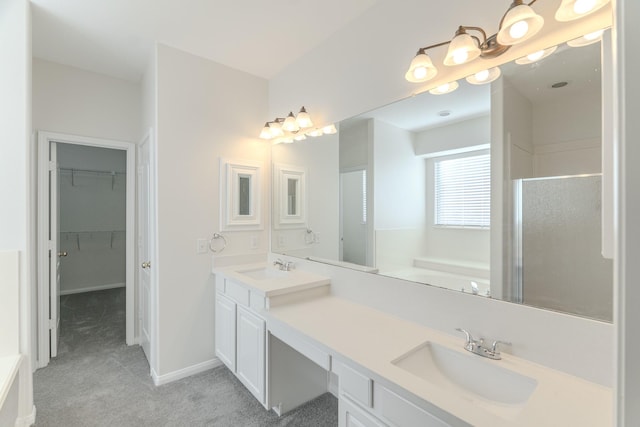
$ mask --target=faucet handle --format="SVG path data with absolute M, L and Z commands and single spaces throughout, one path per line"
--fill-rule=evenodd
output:
M 465 334 L 466 338 L 466 345 L 468 345 L 475 341 L 473 337 L 467 330 L 460 328 L 456 328 L 456 330 Z
M 491 350 L 493 353 L 497 353 L 497 349 L 498 345 L 509 346 L 513 345 L 511 343 L 511 342 L 502 341 L 498 340 L 495 340 L 492 345 Z

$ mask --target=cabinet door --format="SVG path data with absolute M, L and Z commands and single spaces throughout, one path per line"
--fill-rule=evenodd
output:
M 373 416 L 357 406 L 353 403 L 345 396 L 341 395 L 339 401 L 339 427 L 386 427 L 383 423 Z
M 236 372 L 236 303 L 219 293 L 216 293 L 215 318 L 215 350 L 216 354 L 222 362 L 234 372 Z
M 237 310 L 237 376 L 259 401 L 264 404 L 265 390 L 265 321 L 253 314 L 243 307 L 239 306 Z

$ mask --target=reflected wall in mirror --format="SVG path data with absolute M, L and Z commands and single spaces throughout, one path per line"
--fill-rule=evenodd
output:
M 594 190 L 601 171 L 601 108 L 600 43 L 578 48 L 560 45 L 553 55 L 528 65 L 503 64 L 503 77 L 489 85 L 471 85 L 462 81 L 457 91 L 441 96 L 422 94 L 340 122 L 338 134 L 273 147 L 273 162 L 303 165 L 308 169 L 308 222 L 297 229 L 273 230 L 272 251 L 303 257 L 441 287 L 611 321 L 613 265 L 600 255 L 600 194 Z M 535 186 L 536 178 L 593 175 L 591 183 L 582 185 L 577 177 L 547 181 L 548 192 L 521 189 Z M 555 222 L 545 227 L 527 209 L 536 205 L 537 215 Z M 561 207 L 557 200 L 571 201 L 563 191 L 572 193 L 577 199 Z M 554 227 L 561 227 L 565 233 L 547 233 Z M 551 265 L 551 259 L 562 261 Z

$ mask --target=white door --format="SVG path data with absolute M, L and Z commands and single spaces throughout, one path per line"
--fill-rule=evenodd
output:
M 49 261 L 49 304 L 50 348 L 50 358 L 57 357 L 60 330 L 60 258 L 66 256 L 66 252 L 61 252 L 59 235 L 60 231 L 59 180 L 59 167 L 57 161 L 57 144 L 52 142 L 49 151 L 50 155 L 49 180 L 49 222 L 49 246 L 50 250 Z
M 218 357 L 232 372 L 236 373 L 236 303 L 219 293 L 216 293 L 215 312 L 215 352 Z
M 139 281 L 138 316 L 140 335 L 140 344 L 149 362 L 151 362 L 150 353 L 150 333 L 151 315 L 150 311 L 151 285 L 151 261 L 152 246 L 151 233 L 150 196 L 151 192 L 150 185 L 150 137 L 147 137 L 139 147 L 137 174 L 138 190 L 138 260 Z
M 340 175 L 340 191 L 341 195 L 340 206 L 341 246 L 341 260 L 361 265 L 366 265 L 367 232 L 366 215 L 366 170 L 355 170 L 357 171 L 343 172 Z
M 239 305 L 237 308 L 237 346 L 236 351 L 237 363 L 236 367 L 238 376 L 241 381 L 261 403 L 264 403 L 265 389 L 265 321 L 251 313 Z

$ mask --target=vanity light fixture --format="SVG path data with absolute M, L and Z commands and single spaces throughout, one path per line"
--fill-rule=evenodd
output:
M 555 52 L 558 46 L 554 46 L 549 48 L 541 50 L 531 53 L 524 57 L 515 60 L 516 64 L 522 65 L 534 63 L 542 59 L 547 57 Z
M 270 140 L 276 138 L 283 137 L 273 142 L 277 143 L 289 143 L 295 140 L 299 141 L 306 138 L 305 134 L 309 135 L 311 131 L 317 134 L 318 130 L 313 128 L 313 123 L 309 114 L 303 106 L 295 117 L 292 111 L 284 118 L 278 117 L 273 120 L 266 123 L 262 129 L 259 136 L 262 139 Z M 335 134 L 335 125 L 333 128 Z M 320 135 L 323 133 L 320 130 Z
M 436 87 L 429 90 L 429 93 L 436 95 L 446 94 L 452 92 L 457 89 L 459 85 L 457 81 L 453 81 Z
M 581 37 L 568 41 L 567 44 L 572 47 L 580 47 L 589 45 L 600 41 L 605 30 L 599 30 L 585 35 Z
M 477 85 L 486 84 L 494 81 L 498 79 L 501 75 L 501 71 L 499 67 L 495 67 L 480 71 L 472 75 L 466 77 L 466 81 L 471 84 Z
M 426 51 L 440 46 L 449 45 L 447 53 L 443 63 L 447 66 L 453 66 L 467 63 L 479 57 L 486 58 L 496 58 L 508 50 L 510 46 L 527 40 L 535 35 L 543 27 L 544 19 L 534 11 L 530 6 L 538 0 L 532 0 L 526 4 L 521 0 L 514 0 L 501 20 L 498 33 L 487 37 L 486 33 L 481 27 L 467 26 L 459 26 L 452 40 L 420 48 L 411 62 L 408 70 L 405 74 L 405 79 L 411 82 L 418 83 L 425 82 L 435 77 L 438 71 Z M 478 35 L 468 34 L 471 32 L 477 33 Z
M 563 0 L 555 15 L 555 19 L 561 22 L 565 22 L 579 19 L 592 13 L 598 10 L 610 2 L 610 0 Z

